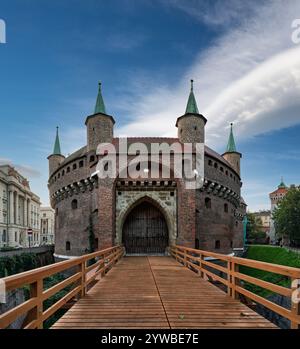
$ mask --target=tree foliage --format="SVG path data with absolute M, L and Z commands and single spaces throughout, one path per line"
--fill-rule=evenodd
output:
M 297 188 L 291 188 L 287 193 L 280 201 L 272 216 L 276 230 L 276 234 L 278 238 L 284 238 L 289 240 L 292 245 L 300 245 L 300 190 Z
M 246 236 L 248 242 L 257 243 L 263 243 L 266 238 L 266 234 L 261 229 L 262 224 L 261 219 L 256 218 L 256 217 L 253 213 L 247 212 L 247 217 Z

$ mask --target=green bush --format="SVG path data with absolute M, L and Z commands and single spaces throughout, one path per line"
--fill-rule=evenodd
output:
M 38 258 L 35 254 L 31 253 L 23 253 L 23 254 L 12 256 L 11 257 L 7 256 L 4 257 L 0 257 L 0 277 L 4 277 L 15 274 L 25 271 L 33 269 L 39 266 Z

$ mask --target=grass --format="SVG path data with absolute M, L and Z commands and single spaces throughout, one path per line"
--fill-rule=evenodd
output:
M 284 248 L 264 245 L 254 245 L 248 247 L 246 258 L 276 264 L 300 268 L 300 255 L 292 251 L 288 251 Z M 273 273 L 247 267 L 241 266 L 240 269 L 241 273 L 247 274 L 247 275 L 258 278 L 265 281 L 286 287 L 290 287 L 290 279 L 287 277 Z M 262 288 L 246 282 L 245 285 L 248 290 L 257 294 L 263 297 L 266 297 L 273 294 L 271 291 L 266 290 Z

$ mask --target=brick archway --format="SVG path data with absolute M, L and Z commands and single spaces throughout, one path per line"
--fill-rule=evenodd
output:
M 123 226 L 125 222 L 127 217 L 133 209 L 144 201 L 148 201 L 160 211 L 164 217 L 167 224 L 169 236 L 169 245 L 175 244 L 176 240 L 177 226 L 176 222 L 176 218 L 172 212 L 171 212 L 169 207 L 162 201 L 157 198 L 154 193 L 150 192 L 146 194 L 144 193 L 138 194 L 135 198 L 130 200 L 127 204 L 119 213 L 116 218 L 116 239 L 115 244 L 122 244 L 122 234 Z

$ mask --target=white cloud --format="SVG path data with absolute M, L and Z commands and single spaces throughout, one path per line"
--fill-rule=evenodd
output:
M 177 117 L 184 113 L 188 92 L 188 82 L 190 78 L 195 78 L 195 91 L 199 109 L 208 119 L 206 130 L 208 144 L 212 146 L 220 146 L 220 139 L 227 138 L 227 126 L 229 122 L 236 121 L 235 131 L 238 137 L 244 138 L 296 124 L 300 121 L 300 59 L 300 46 L 296 46 L 291 40 L 292 30 L 291 25 L 294 18 L 300 11 L 300 2 L 291 0 L 271 2 L 267 7 L 259 7 L 254 15 L 244 20 L 239 27 L 235 27 L 220 38 L 207 50 L 196 57 L 178 85 L 173 87 L 159 86 L 152 89 L 150 93 L 141 98 L 138 103 L 131 107 L 127 105 L 126 112 L 131 114 L 132 118 L 128 124 L 118 129 L 118 133 L 122 135 L 149 135 L 172 136 L 176 135 L 175 122 Z M 233 7 L 236 0 L 228 4 Z M 192 7 L 197 5 L 194 1 Z
M 29 180 L 31 178 L 40 178 L 41 176 L 41 172 L 32 167 L 28 165 L 16 164 L 11 160 L 6 158 L 0 158 L 0 165 L 9 165 L 13 167 L 18 171 L 19 171 L 21 175 L 22 175 Z

